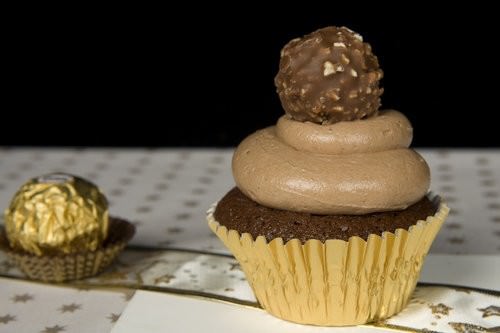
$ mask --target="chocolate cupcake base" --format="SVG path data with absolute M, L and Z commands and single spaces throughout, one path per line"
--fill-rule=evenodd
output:
M 215 219 L 222 225 L 242 233 L 248 233 L 254 237 L 264 236 L 268 241 L 280 237 L 286 242 L 292 239 L 299 239 L 303 244 L 309 239 L 316 239 L 323 242 L 329 239 L 336 239 L 347 240 L 352 236 L 358 236 L 366 241 L 370 234 L 382 235 L 383 232 L 393 232 L 397 229 L 407 229 L 419 220 L 424 220 L 436 212 L 437 207 L 426 197 L 404 210 L 368 214 L 364 215 L 318 215 L 274 209 L 263 206 L 255 202 L 243 194 L 236 186 L 230 191 L 226 195 L 218 204 L 214 214 Z
M 101 247 L 94 251 L 63 255 L 53 255 L 38 256 L 28 253 L 11 249 L 7 240 L 4 230 L 0 230 L 0 249 L 6 252 L 8 256 L 30 279 L 48 282 L 61 282 L 80 279 L 96 275 L 109 266 L 124 248 L 135 232 L 135 227 L 127 221 L 117 218 L 110 217 L 109 222 L 109 232 L 107 238 Z
M 311 238 L 303 242 L 296 238 L 286 241 L 281 237 L 267 240 L 262 234 L 256 237 L 247 232 L 240 232 L 221 223 L 214 214 L 218 209 L 220 203 L 208 210 L 207 219 L 209 226 L 236 258 L 240 264 L 261 306 L 271 314 L 279 318 L 298 323 L 326 326 L 358 325 L 387 318 L 402 310 L 410 298 L 417 282 L 427 253 L 435 237 L 448 214 L 449 208 L 436 197 L 429 196 L 429 200 L 433 205 L 435 213 L 423 219 L 415 219 L 408 228 L 397 227 L 393 232 L 388 231 L 372 233 L 365 239 L 353 235 L 346 240 L 333 238 L 324 240 Z M 262 217 L 257 213 L 253 221 L 258 225 Z M 237 213 L 233 211 L 235 218 Z

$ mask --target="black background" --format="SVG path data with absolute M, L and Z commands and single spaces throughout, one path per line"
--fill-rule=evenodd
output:
M 499 86 L 499 40 L 494 27 L 494 9 L 449 7 L 441 11 L 424 4 L 414 7 L 399 8 L 395 5 L 373 8 L 360 4 L 345 8 L 331 2 L 327 5 L 309 3 L 276 10 L 239 7 L 203 7 L 193 4 L 190 9 L 158 8 L 68 9 L 65 13 L 46 11 L 41 15 L 35 11 L 16 13 L 20 17 L 8 27 L 4 52 L 8 59 L 3 114 L 8 114 L 0 138 L 1 145 L 59 146 L 232 146 L 257 129 L 273 124 L 282 112 L 273 82 L 278 66 L 280 49 L 289 40 L 328 25 L 345 25 L 363 35 L 365 40 L 371 43 L 385 73 L 383 107 L 399 109 L 409 117 L 414 127 L 414 146 L 435 147 L 487 147 L 500 145 L 497 122 Z

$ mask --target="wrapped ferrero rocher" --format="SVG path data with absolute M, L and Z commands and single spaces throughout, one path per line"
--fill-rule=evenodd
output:
M 108 266 L 124 248 L 135 232 L 134 226 L 125 220 L 109 217 L 107 199 L 97 186 L 86 180 L 73 175 L 61 173 L 54 173 L 31 179 L 19 188 L 5 212 L 5 232 L 0 232 L 0 249 L 6 251 L 8 255 L 29 278 L 43 281 L 56 282 L 79 279 L 95 275 Z
M 71 175 L 59 173 L 55 173 L 31 179 L 20 188 L 13 198 L 10 205 L 5 212 L 5 219 L 6 233 L 10 246 L 14 249 L 20 249 L 37 255 L 84 252 L 88 250 L 93 251 L 106 239 L 109 224 L 107 200 L 97 186 L 87 180 Z

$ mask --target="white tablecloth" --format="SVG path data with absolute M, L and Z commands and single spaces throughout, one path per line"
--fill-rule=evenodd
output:
M 110 200 L 112 214 L 133 221 L 138 230 L 131 244 L 135 249 L 127 251 L 121 258 L 129 266 L 135 252 L 147 246 L 150 257 L 168 255 L 169 249 L 179 249 L 188 255 L 199 252 L 206 253 L 227 254 L 227 251 L 205 224 L 205 211 L 214 202 L 219 199 L 234 185 L 230 171 L 231 149 L 0 149 L 0 207 L 5 208 L 19 186 L 31 177 L 55 171 L 72 173 L 87 178 L 99 185 Z M 418 150 L 429 163 L 432 173 L 432 190 L 440 194 L 450 203 L 451 214 L 431 249 L 431 254 L 474 255 L 500 255 L 500 150 Z M 24 303 L 12 301 L 17 295 L 34 295 L 40 291 L 39 283 L 25 283 L 15 279 L 22 279 L 22 274 L 13 267 L 0 252 L 0 274 L 9 278 L 0 280 L 0 332 L 16 331 L 14 323 L 24 322 L 26 319 L 15 313 L 19 304 L 37 305 L 45 310 L 48 301 L 53 308 L 53 314 L 63 319 L 68 313 L 58 309 L 65 305 L 57 299 L 67 291 L 69 295 L 75 291 L 64 288 L 57 292 L 48 292 L 42 303 L 42 298 L 34 297 Z M 163 282 L 168 281 L 163 292 L 169 288 L 189 290 L 201 289 L 199 285 L 205 275 L 217 280 L 216 274 L 209 274 L 211 270 L 218 273 L 234 275 L 233 279 L 241 279 L 241 288 L 218 286 L 220 290 L 207 290 L 228 297 L 244 298 L 246 283 L 240 271 L 231 272 L 229 269 L 211 268 L 210 261 L 199 267 L 183 267 L 174 271 L 184 275 L 175 277 L 164 274 Z M 114 313 L 117 317 L 123 308 L 102 296 L 115 291 L 95 291 L 93 287 L 104 284 L 122 287 L 130 280 L 130 276 L 123 276 L 123 266 L 120 272 L 119 264 L 102 276 L 87 283 L 91 284 L 89 303 L 82 304 L 82 308 L 99 307 L 104 309 L 101 311 L 103 319 Z M 95 331 L 96 320 L 91 326 L 82 321 L 77 331 L 74 327 L 61 320 L 30 322 L 34 331 L 73 332 Z M 142 267 L 151 261 L 135 259 L 134 263 Z M 103 301 L 94 306 L 90 298 Z M 110 326 L 101 326 L 102 331 L 108 331 Z M 44 288 L 52 291 L 60 287 Z M 73 300 L 67 304 L 81 304 Z M 53 328 L 56 324 L 65 329 Z M 76 313 L 82 309 L 78 308 L 73 311 Z

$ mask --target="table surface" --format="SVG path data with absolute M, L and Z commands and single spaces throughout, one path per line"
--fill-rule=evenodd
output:
M 205 224 L 205 210 L 223 196 L 234 184 L 230 170 L 232 149 L 42 149 L 0 149 L 0 207 L 6 207 L 17 188 L 29 178 L 51 172 L 66 172 L 82 176 L 98 184 L 110 200 L 110 214 L 123 217 L 135 223 L 137 231 L 130 245 L 112 269 L 93 279 L 86 281 L 86 286 L 78 289 L 22 281 L 23 275 L 0 254 L 0 275 L 4 276 L 0 285 L 0 332 L 20 330 L 28 324 L 21 313 L 29 313 L 44 303 L 53 303 L 53 314 L 30 320 L 30 329 L 41 332 L 109 331 L 127 305 L 133 291 L 130 287 L 138 280 L 130 274 L 133 270 L 142 272 L 141 283 L 150 289 L 163 282 L 166 290 L 174 288 L 213 293 L 251 302 L 253 297 L 242 272 L 237 269 L 219 269 L 215 258 L 224 258 L 226 264 L 236 268 L 235 260 L 227 256 L 228 252 Z M 419 151 L 431 166 L 432 178 L 431 189 L 445 198 L 451 208 L 450 216 L 431 249 L 430 254 L 465 255 L 493 255 L 498 258 L 500 251 L 500 150 L 440 150 L 423 149 Z M 201 285 L 205 277 L 210 276 L 212 283 L 218 274 L 225 274 L 235 281 L 231 287 Z M 152 279 L 151 267 L 153 260 L 156 266 L 153 270 L 175 271 L 183 276 L 162 275 L 162 282 Z M 107 311 L 99 311 L 99 320 L 88 321 L 95 313 L 83 314 L 83 303 L 87 309 L 106 307 Z M 148 253 L 149 260 L 138 260 Z M 17 309 L 24 304 L 29 311 Z M 43 299 L 42 290 L 50 290 Z M 64 321 L 71 315 L 74 322 Z M 85 302 L 80 299 L 85 293 Z M 104 285 L 113 288 L 102 289 Z

